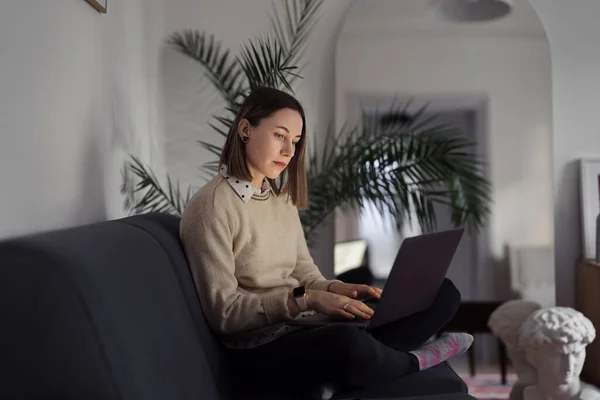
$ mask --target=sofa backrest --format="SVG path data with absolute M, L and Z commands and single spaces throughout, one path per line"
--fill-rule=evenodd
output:
M 222 361 L 222 348 L 209 331 L 196 295 L 178 235 L 179 218 L 163 214 L 146 214 L 101 223 L 7 240 L 0 244 L 0 398 L 56 398 L 172 400 L 197 399 L 224 399 L 229 385 L 226 367 Z

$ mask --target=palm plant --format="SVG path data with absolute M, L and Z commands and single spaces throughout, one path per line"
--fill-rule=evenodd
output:
M 457 128 L 436 123 L 435 116 L 426 116 L 426 106 L 409 118 L 396 118 L 386 124 L 378 123 L 365 114 L 360 123 L 340 131 L 327 130 L 323 149 L 314 145 L 308 151 L 307 176 L 309 191 L 309 209 L 300 214 L 307 241 L 311 242 L 319 225 L 338 207 L 358 209 L 372 203 L 380 213 L 389 212 L 398 227 L 415 218 L 425 231 L 436 227 L 435 203 L 443 204 L 450 208 L 452 224 L 476 230 L 482 227 L 489 212 L 490 198 L 490 184 L 480 173 L 483 164 L 473 152 L 474 145 Z M 267 35 L 251 39 L 237 57 L 232 57 L 212 35 L 193 30 L 174 33 L 168 42 L 180 52 L 198 62 L 227 104 L 223 115 L 217 115 L 209 125 L 224 138 L 241 103 L 252 89 L 263 86 L 273 87 L 293 93 L 292 84 L 303 68 L 296 66 L 302 58 L 310 31 L 314 26 L 322 0 L 284 0 L 282 13 L 275 8 L 271 30 Z M 181 214 L 191 195 L 190 188 L 183 196 L 178 184 L 167 177 L 167 189 L 163 189 L 153 172 L 133 156 L 124 166 L 121 191 L 125 196 L 124 208 L 129 214 L 156 211 Z M 202 165 L 210 177 L 217 173 L 220 147 L 205 141 L 198 142 L 218 159 Z M 388 115 L 405 115 L 409 104 L 393 104 Z

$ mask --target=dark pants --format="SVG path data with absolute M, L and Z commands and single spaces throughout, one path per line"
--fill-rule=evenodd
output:
M 272 342 L 253 349 L 243 350 L 231 350 L 232 362 L 239 368 L 239 372 L 249 381 L 259 385 L 263 381 L 267 386 L 280 385 L 286 386 L 331 384 L 339 388 L 363 387 L 367 384 L 395 379 L 418 370 L 413 358 L 406 353 L 418 347 L 430 338 L 452 318 L 460 305 L 461 298 L 459 292 L 450 280 L 445 279 L 432 305 L 426 310 L 372 330 L 365 329 L 350 325 L 338 324 L 306 329 L 285 335 Z

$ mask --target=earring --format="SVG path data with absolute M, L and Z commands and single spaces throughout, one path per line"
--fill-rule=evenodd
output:
M 249 138 L 247 137 L 249 136 L 244 136 L 243 138 L 242 136 L 242 140 L 244 143 L 248 143 Z

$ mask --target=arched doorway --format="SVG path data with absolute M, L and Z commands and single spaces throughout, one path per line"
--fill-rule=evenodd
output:
M 356 0 L 350 9 L 341 30 L 337 44 L 335 73 L 336 123 L 338 127 L 359 117 L 358 105 L 386 108 L 394 98 L 415 98 L 432 104 L 432 111 L 474 113 L 477 122 L 473 130 L 481 153 L 488 161 L 488 175 L 493 185 L 494 204 L 488 225 L 480 234 L 468 240 L 462 256 L 454 262 L 449 273 L 465 297 L 471 299 L 507 299 L 512 295 L 509 272 L 509 250 L 516 248 L 542 248 L 545 254 L 553 254 L 554 230 L 552 191 L 552 117 L 551 62 L 549 45 L 536 12 L 526 1 L 514 2 L 513 12 L 507 17 L 493 22 L 468 24 L 445 20 L 433 9 L 435 3 L 416 0 L 378 2 L 376 7 L 364 0 Z M 385 263 L 394 255 L 402 235 L 398 234 L 386 242 L 371 237 L 364 218 L 352 213 L 336 213 L 336 241 L 365 238 L 378 248 L 374 251 L 384 265 L 373 266 L 385 275 Z M 554 267 L 552 262 L 536 263 L 540 274 L 553 281 Z

